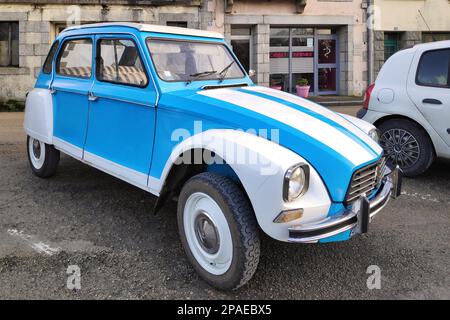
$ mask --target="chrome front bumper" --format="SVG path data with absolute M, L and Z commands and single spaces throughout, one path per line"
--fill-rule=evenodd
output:
M 289 229 L 289 242 L 306 243 L 315 243 L 322 239 L 328 238 L 339 234 L 346 231 L 351 230 L 351 236 L 368 232 L 369 224 L 375 215 L 385 207 L 390 198 L 396 198 L 401 194 L 402 178 L 402 170 L 397 166 L 393 171 L 386 167 L 382 185 L 375 196 L 369 201 L 365 195 L 361 196 L 353 205 L 352 208 L 330 217 L 317 223 L 301 225 L 295 226 Z

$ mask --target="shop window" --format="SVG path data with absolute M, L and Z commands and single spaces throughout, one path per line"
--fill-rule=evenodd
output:
M 400 34 L 398 33 L 392 33 L 386 32 L 384 35 L 384 57 L 385 61 L 391 56 L 398 51 L 399 51 L 400 47 Z
M 429 32 L 426 32 L 422 33 L 422 40 L 424 43 L 428 42 L 439 41 L 450 40 L 450 33 L 445 33 L 439 32 L 441 33 Z
M 0 22 L 0 67 L 19 67 L 19 22 Z

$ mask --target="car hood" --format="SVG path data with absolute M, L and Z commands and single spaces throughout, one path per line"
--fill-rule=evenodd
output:
M 208 89 L 196 91 L 184 90 L 163 94 L 159 104 L 159 108 L 174 108 L 189 115 L 195 121 L 202 121 L 202 130 L 222 128 L 229 128 L 255 131 L 273 140 L 277 139 L 279 144 L 297 153 L 311 164 L 321 176 L 329 191 L 331 198 L 335 203 L 344 201 L 347 189 L 354 171 L 379 159 L 383 153 L 382 148 L 361 129 L 344 117 L 328 109 L 303 98 L 277 90 L 258 86 L 248 87 Z

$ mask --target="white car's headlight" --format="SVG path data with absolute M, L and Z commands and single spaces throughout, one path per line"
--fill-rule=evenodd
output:
M 375 142 L 379 143 L 380 141 L 380 131 L 378 129 L 374 128 L 370 130 L 368 134 Z
M 306 192 L 309 186 L 309 181 L 310 169 L 308 165 L 303 163 L 300 163 L 289 168 L 286 173 L 284 178 L 283 195 L 284 200 L 288 202 L 295 200 Z

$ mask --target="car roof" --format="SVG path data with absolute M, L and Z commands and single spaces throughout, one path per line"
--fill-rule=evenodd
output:
M 450 48 L 450 40 L 445 40 L 443 41 L 432 41 L 434 42 L 421 43 L 414 46 L 414 48 L 429 49 L 449 48 Z
M 116 27 L 123 27 L 132 28 L 142 32 L 151 32 L 169 34 L 184 35 L 202 37 L 222 39 L 225 37 L 221 34 L 216 32 L 193 29 L 184 28 L 180 27 L 173 27 L 157 25 L 144 24 L 140 23 L 124 22 L 116 22 L 112 23 L 102 23 L 88 24 L 70 27 L 64 29 L 62 33 L 70 31 L 79 30 L 83 30 L 91 28 Z

